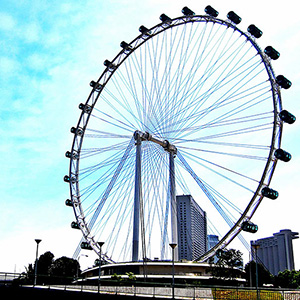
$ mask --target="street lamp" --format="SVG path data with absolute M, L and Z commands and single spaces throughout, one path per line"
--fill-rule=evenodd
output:
M 177 246 L 177 244 L 175 243 L 171 243 L 169 244 L 172 249 L 172 299 L 174 299 L 174 287 L 175 283 L 174 272 L 175 274 L 174 269 L 174 263 L 175 249 Z
M 36 245 L 37 243 L 36 253 L 35 268 L 34 284 L 34 286 L 36 285 L 37 281 L 37 271 L 38 255 L 38 249 L 39 243 L 43 240 L 39 239 L 35 239 Z
M 101 283 L 100 279 L 101 275 L 101 271 L 102 257 L 101 259 L 102 253 L 102 247 L 104 244 L 104 242 L 98 242 L 99 247 L 100 245 L 99 260 L 99 270 L 98 285 L 98 294 L 100 291 L 100 287 Z
M 257 295 L 257 299 L 259 299 L 258 283 L 258 267 L 257 260 L 258 262 L 257 251 L 260 246 L 258 245 L 260 244 L 252 244 L 252 246 L 255 250 L 255 254 L 256 270 L 256 285 Z

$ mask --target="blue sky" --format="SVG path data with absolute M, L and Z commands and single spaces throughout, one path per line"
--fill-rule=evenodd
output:
M 2 0 L 0 8 L 0 109 L 1 163 L 0 184 L 1 190 L 0 271 L 23 271 L 25 266 L 34 261 L 35 251 L 35 238 L 41 238 L 40 252 L 51 251 L 56 257 L 72 255 L 81 237 L 79 232 L 71 231 L 70 224 L 74 217 L 71 209 L 65 206 L 64 202 L 68 195 L 68 187 L 62 180 L 63 176 L 68 173 L 68 161 L 64 156 L 65 151 L 70 149 L 73 137 L 68 130 L 77 123 L 79 115 L 78 104 L 85 101 L 90 90 L 89 81 L 95 79 L 103 72 L 103 60 L 112 58 L 120 51 L 119 44 L 122 40 L 130 41 L 137 36 L 140 24 L 150 27 L 159 22 L 158 16 L 162 13 L 175 17 L 179 16 L 183 6 L 188 6 L 198 14 L 202 14 L 205 6 L 210 4 L 220 12 L 220 18 L 225 18 L 228 11 L 234 10 L 244 19 L 238 27 L 244 30 L 253 22 L 264 32 L 263 36 L 258 42 L 262 48 L 270 44 L 281 53 L 280 59 L 272 64 L 276 73 L 285 75 L 293 82 L 292 89 L 282 91 L 284 107 L 300 117 L 299 93 L 300 85 L 298 50 L 300 42 L 300 21 L 287 12 L 297 10 L 296 0 L 289 1 L 289 7 L 284 3 L 274 4 L 274 1 L 244 1 L 230 0 L 226 1 L 214 0 L 208 2 L 187 0 L 183 1 L 151 0 L 141 1 L 134 0 L 92 1 Z M 298 138 L 300 125 L 299 120 L 294 126 L 284 126 L 283 148 L 292 153 L 293 159 L 289 164 L 279 163 L 272 184 L 280 192 L 280 198 L 273 202 L 263 202 L 254 218 L 261 229 L 252 239 L 268 236 L 285 228 L 300 232 L 299 213 L 299 142 Z M 300 241 L 294 240 L 296 268 L 300 269 Z M 92 253 L 89 258 L 81 258 L 82 264 L 88 266 L 95 258 Z

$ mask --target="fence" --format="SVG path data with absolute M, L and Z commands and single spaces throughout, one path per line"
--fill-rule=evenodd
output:
M 289 300 L 300 300 L 300 290 L 292 290 L 268 288 L 264 288 L 260 289 L 235 287 L 201 287 L 197 286 L 191 287 L 181 287 L 175 286 L 174 291 L 174 298 L 177 299 L 214 300 Z M 48 284 L 35 286 L 37 288 L 59 290 L 74 291 L 92 293 L 97 293 L 124 296 L 122 295 L 133 296 L 150 297 L 157 298 L 172 298 L 172 287 L 168 286 L 159 286 L 159 284 L 151 286 L 139 286 L 135 285 L 129 286 L 108 286 L 102 285 L 99 287 L 96 285 L 84 285 L 86 284 L 78 285 L 49 285 Z M 0 284 L 11 284 L 13 280 L 19 278 L 20 274 L 12 273 L 0 273 Z
M 260 289 L 257 291 L 256 289 L 236 288 L 211 287 L 209 288 L 193 287 L 181 288 L 175 287 L 174 292 L 174 299 L 215 300 L 292 300 L 300 300 L 300 291 L 294 290 L 293 291 L 278 289 Z M 39 288 L 56 289 L 71 291 L 85 292 L 125 296 L 164 298 L 172 298 L 172 287 L 160 287 L 122 286 L 99 286 L 101 287 L 95 286 L 61 285 L 50 285 L 48 286 L 39 286 Z
M 12 282 L 14 280 L 20 277 L 21 274 L 17 273 L 4 273 L 0 272 L 0 284 L 8 284 Z

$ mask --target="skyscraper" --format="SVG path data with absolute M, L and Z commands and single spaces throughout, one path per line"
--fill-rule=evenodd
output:
M 207 234 L 207 244 L 208 242 L 207 247 L 208 247 L 207 250 L 209 250 L 219 243 L 219 237 L 216 235 L 209 234 L 208 236 Z M 216 255 L 214 255 L 209 261 L 213 263 L 217 263 L 218 259 Z
M 179 260 L 184 259 L 189 260 L 193 260 L 199 257 L 207 251 L 207 227 L 206 214 L 190 195 L 182 195 L 180 196 L 176 196 L 177 206 L 177 211 L 178 219 L 177 217 L 178 231 L 178 256 Z
M 272 237 L 263 238 L 255 241 L 251 241 L 251 245 L 258 245 L 257 254 L 258 258 L 273 275 L 277 275 L 281 271 L 294 269 L 294 259 L 292 241 L 294 239 L 299 238 L 299 233 L 290 231 L 289 229 L 283 229 L 278 233 L 274 233 Z
M 219 243 L 219 237 L 216 235 L 209 234 L 211 235 L 207 235 L 208 249 L 206 250 L 209 250 Z

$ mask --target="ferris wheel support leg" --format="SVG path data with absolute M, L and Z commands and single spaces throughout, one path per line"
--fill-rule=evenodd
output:
M 177 244 L 178 244 L 178 239 L 177 218 L 177 209 L 176 196 L 175 175 L 175 167 L 174 162 L 175 154 L 172 150 L 169 153 L 169 175 L 170 193 L 171 215 L 171 219 L 172 239 L 172 243 Z M 178 248 L 177 246 L 174 250 L 174 260 L 178 262 Z
M 140 210 L 141 188 L 141 139 L 139 134 L 135 134 L 136 146 L 136 156 L 135 177 L 135 183 L 134 204 L 133 229 L 132 257 L 132 261 L 138 261 L 139 243 L 139 234 L 140 214 Z

